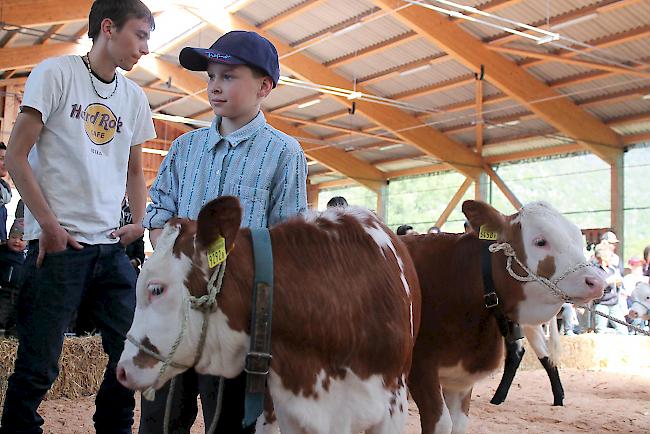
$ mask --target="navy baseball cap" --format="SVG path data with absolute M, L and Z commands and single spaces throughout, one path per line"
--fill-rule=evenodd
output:
M 280 73 L 278 55 L 276 48 L 269 40 L 254 32 L 242 31 L 232 31 L 223 35 L 208 48 L 200 48 L 186 47 L 180 52 L 179 59 L 181 65 L 188 70 L 197 71 L 206 71 L 208 62 L 215 62 L 232 65 L 246 65 L 258 68 L 271 77 L 273 81 L 273 88 L 277 85 Z

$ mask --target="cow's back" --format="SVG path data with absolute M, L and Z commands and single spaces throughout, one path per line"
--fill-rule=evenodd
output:
M 295 219 L 284 225 L 277 226 L 271 231 L 276 271 L 273 332 L 274 350 L 273 368 L 283 379 L 285 386 L 294 391 L 309 395 L 315 393 L 312 386 L 317 375 L 339 379 L 346 376 L 346 368 L 362 379 L 375 375 L 383 376 L 387 384 L 397 388 L 395 381 L 408 371 L 414 340 L 419 324 L 419 289 L 414 267 L 403 244 L 372 216 L 362 217 L 341 212 L 336 219 L 317 217 L 310 220 Z

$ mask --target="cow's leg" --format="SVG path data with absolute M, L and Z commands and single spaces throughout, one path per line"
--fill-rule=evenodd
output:
M 550 362 L 549 357 L 545 357 L 538 359 L 546 371 L 551 383 L 551 386 L 554 399 L 553 406 L 563 406 L 564 392 L 559 375 L 558 368 Z
M 452 422 L 452 434 L 463 434 L 466 432 L 467 424 L 469 417 L 469 412 L 472 388 L 461 390 L 443 390 L 444 400 L 449 411 Z
M 443 397 L 438 375 L 437 368 L 430 366 L 422 366 L 414 360 L 409 380 L 410 392 L 419 409 L 422 434 L 451 434 L 452 424 L 451 418 Z
M 523 341 L 520 339 L 511 343 L 506 343 L 506 355 L 503 375 L 500 383 L 491 401 L 492 404 L 499 405 L 505 401 L 513 380 L 524 354 L 525 350 L 523 345 Z

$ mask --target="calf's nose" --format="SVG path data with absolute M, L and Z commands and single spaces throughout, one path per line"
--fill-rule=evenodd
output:
M 126 371 L 123 366 L 118 366 L 116 370 L 116 375 L 118 380 L 123 386 L 128 387 L 128 384 Z
M 605 286 L 605 282 L 602 278 L 595 276 L 586 276 L 585 279 L 585 283 L 588 288 L 590 288 L 591 295 L 595 298 L 598 298 L 602 296 Z

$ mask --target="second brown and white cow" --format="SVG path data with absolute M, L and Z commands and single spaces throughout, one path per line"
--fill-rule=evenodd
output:
M 372 212 L 358 208 L 333 208 L 322 213 L 293 218 L 272 228 L 270 232 L 273 247 L 274 279 L 271 367 L 268 386 L 282 434 L 355 434 L 361 431 L 376 434 L 393 434 L 403 432 L 407 411 L 406 381 L 420 317 L 420 295 L 415 270 L 406 248 Z M 242 372 L 249 347 L 253 270 L 250 230 L 240 228 L 241 211 L 236 197 L 221 197 L 207 204 L 200 213 L 197 222 L 175 219 L 166 224 L 152 257 L 145 263 L 137 283 L 137 304 L 134 321 L 129 333 L 137 344 L 127 341 L 118 368 L 118 378 L 127 387 L 143 390 L 151 386 L 157 388 L 183 370 L 182 366 L 193 366 L 201 374 L 235 377 Z M 186 308 L 189 296 L 199 297 L 207 293 L 206 286 L 212 273 L 206 258 L 208 249 L 220 236 L 224 238 L 228 253 L 222 287 L 210 314 L 206 341 L 198 362 L 193 365 L 204 317 L 200 312 Z M 161 361 L 140 348 L 144 347 L 163 358 L 169 355 L 177 339 L 178 343 L 171 365 L 160 375 Z M 178 336 L 187 314 L 186 331 Z
M 473 234 L 456 234 L 415 235 L 402 237 L 410 252 L 417 270 L 422 292 L 422 323 L 414 351 L 412 371 L 409 379 L 410 391 L 419 409 L 423 433 L 462 433 L 466 431 L 472 389 L 475 383 L 496 369 L 501 362 L 504 342 L 493 314 L 486 308 L 481 269 L 481 250 L 485 242 Z M 463 211 L 474 229 L 484 226 L 497 233 L 497 240 L 490 243 L 507 243 L 513 248 L 517 258 L 534 274 L 552 281 L 560 279 L 555 287 L 576 302 L 584 303 L 601 295 L 605 284 L 599 272 L 584 262 L 581 233 L 577 227 L 546 203 L 534 203 L 524 206 L 517 214 L 505 216 L 483 202 L 468 201 L 463 204 Z M 501 308 L 508 318 L 521 324 L 540 324 L 556 316 L 564 301 L 538 280 L 522 282 L 512 277 L 506 269 L 507 261 L 502 250 L 491 253 L 493 279 Z M 512 271 L 521 277 L 528 274 L 513 259 Z

